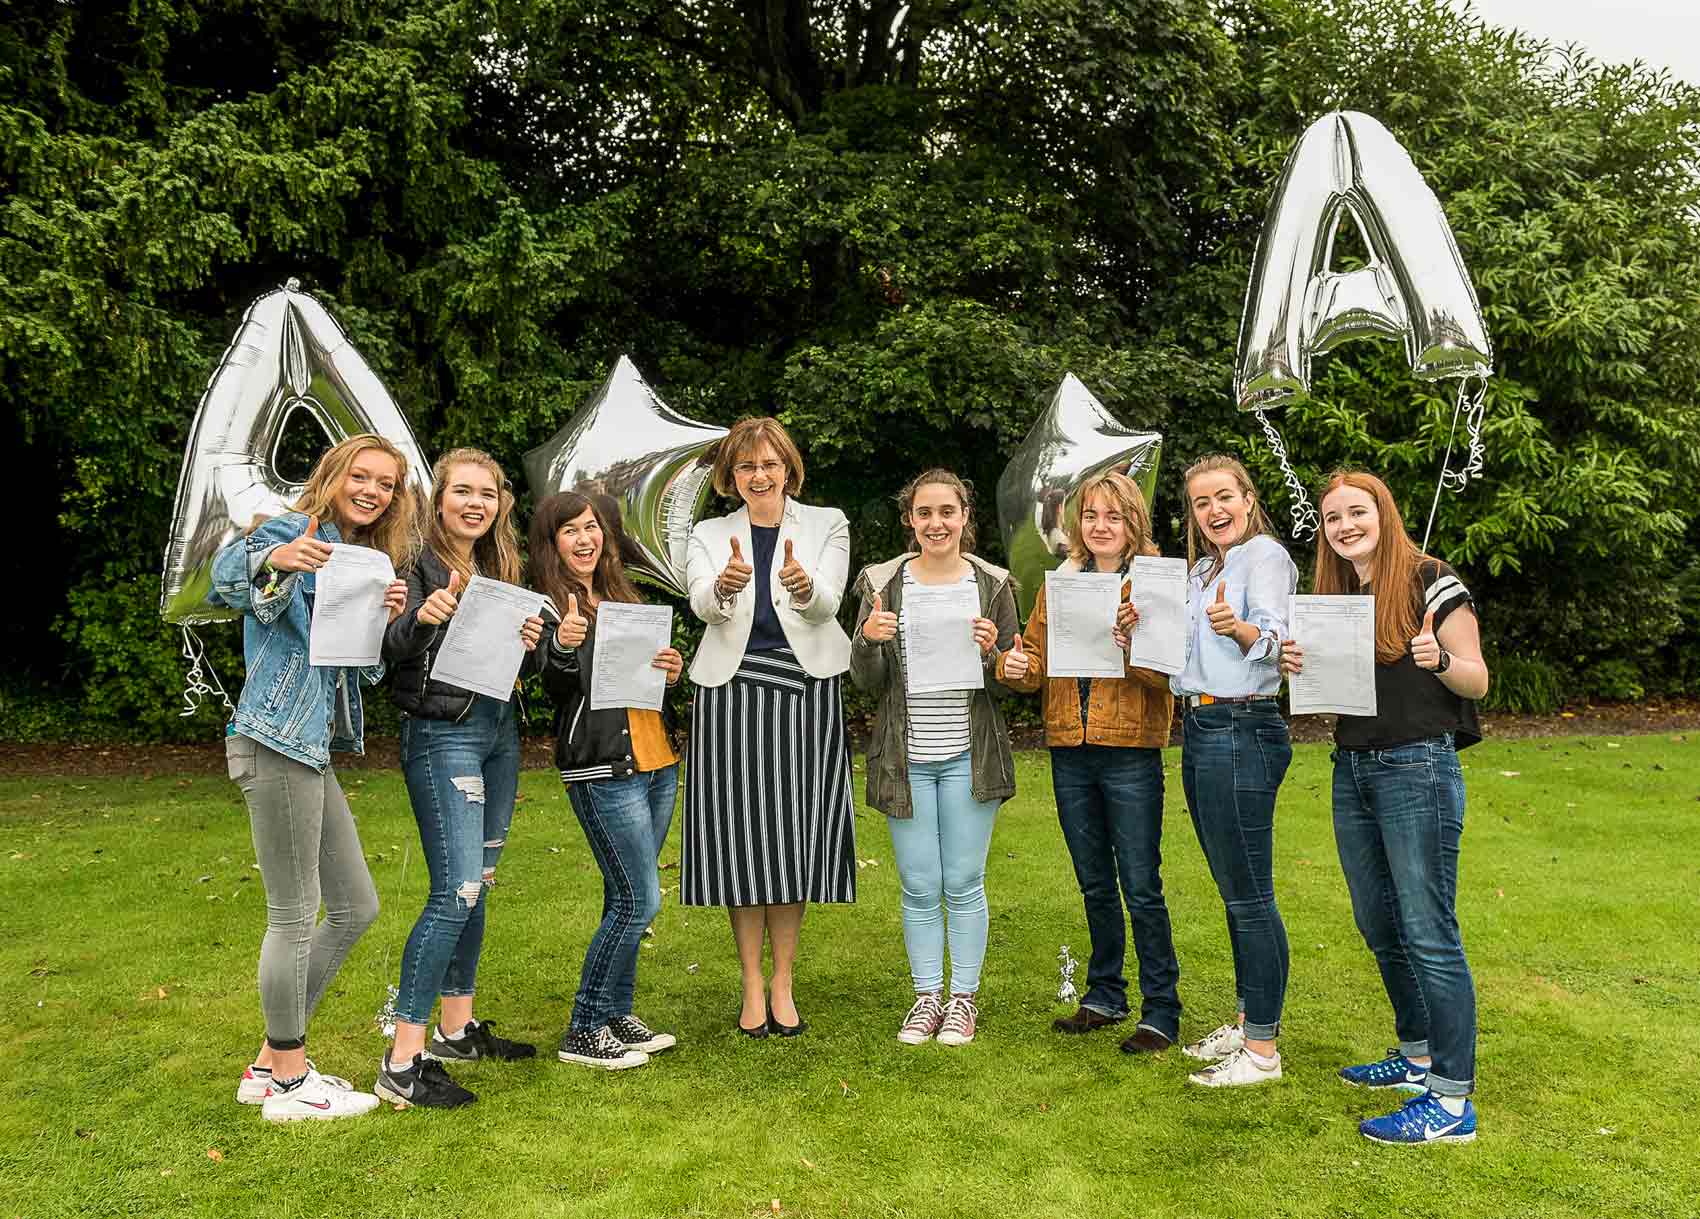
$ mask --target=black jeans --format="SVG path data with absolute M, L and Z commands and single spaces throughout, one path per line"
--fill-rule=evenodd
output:
M 1267 1041 L 1278 1036 L 1289 972 L 1289 942 L 1274 896 L 1272 876 L 1273 820 L 1277 793 L 1292 757 L 1288 728 L 1273 699 L 1242 703 L 1218 703 L 1184 710 L 1182 772 L 1186 798 L 1197 836 L 1225 906 L 1239 1000 L 1245 1013 L 1244 1036 Z
M 1123 917 L 1123 898 L 1131 922 L 1142 1000 L 1140 1022 L 1172 1040 L 1178 1039 L 1181 1005 L 1177 990 L 1179 971 L 1160 873 L 1164 781 L 1160 749 L 1083 745 L 1050 749 L 1058 816 L 1083 898 L 1092 947 L 1082 1006 L 1116 1019 L 1128 1015 L 1127 980 L 1123 975 L 1128 923 Z

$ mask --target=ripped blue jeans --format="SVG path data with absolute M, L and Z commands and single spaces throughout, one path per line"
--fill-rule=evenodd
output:
M 511 824 L 517 791 L 520 752 L 514 704 L 479 695 L 460 722 L 407 717 L 401 727 L 402 766 L 430 878 L 429 896 L 407 942 L 402 959 L 396 1014 L 402 1022 L 426 1025 L 438 995 L 473 995 L 485 928 L 488 893 Z

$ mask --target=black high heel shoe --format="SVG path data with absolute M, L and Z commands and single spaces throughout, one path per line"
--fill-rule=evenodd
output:
M 809 1028 L 808 1022 L 799 1015 L 798 1023 L 794 1025 L 786 1025 L 778 1021 L 774 1015 L 769 1004 L 766 1030 L 773 1035 L 790 1038 L 799 1036 Z

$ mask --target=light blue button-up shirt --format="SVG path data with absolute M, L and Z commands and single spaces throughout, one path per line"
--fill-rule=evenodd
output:
M 1188 654 L 1183 672 L 1170 678 L 1171 691 L 1178 696 L 1208 694 L 1226 699 L 1278 693 L 1281 682 L 1279 667 L 1280 644 L 1286 636 L 1289 599 L 1297 587 L 1298 569 L 1282 544 L 1270 534 L 1259 534 L 1229 549 L 1219 570 L 1207 556 L 1190 570 Z M 1257 627 L 1260 637 L 1244 655 L 1233 638 L 1213 632 L 1204 608 L 1215 599 L 1218 585 L 1226 581 L 1226 600 L 1240 619 Z

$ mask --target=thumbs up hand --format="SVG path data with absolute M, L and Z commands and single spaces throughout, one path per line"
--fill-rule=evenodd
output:
M 734 537 L 731 541 L 731 553 L 728 562 L 716 580 L 716 597 L 722 601 L 730 601 L 737 596 L 750 581 L 753 575 L 753 568 L 743 560 L 739 538 Z
M 1432 671 L 1440 667 L 1442 650 L 1435 634 L 1434 613 L 1432 609 L 1425 614 L 1419 633 L 1410 640 L 1410 647 L 1412 658 L 1419 668 Z
M 268 561 L 272 568 L 279 571 L 308 572 L 316 571 L 328 561 L 332 553 L 332 545 L 314 537 L 320 520 L 310 515 L 305 532 L 292 542 L 276 547 L 271 551 Z
M 1020 680 L 1028 674 L 1031 666 L 1030 659 L 1024 648 L 1022 635 L 1018 634 L 1013 637 L 1011 649 L 1002 657 L 1003 675 L 1008 680 Z
M 424 625 L 439 625 L 447 621 L 454 613 L 458 605 L 458 594 L 461 588 L 461 579 L 459 571 L 451 571 L 447 587 L 443 589 L 435 590 L 421 605 L 418 612 L 418 621 Z
M 870 642 L 881 643 L 894 639 L 897 632 L 897 614 L 883 610 L 881 596 L 876 593 L 874 597 L 872 607 L 863 625 L 862 631 L 864 638 Z
M 588 633 L 588 619 L 580 613 L 576 594 L 569 594 L 566 611 L 556 631 L 556 641 L 562 648 L 575 648 L 583 643 Z
M 1217 587 L 1215 600 L 1206 606 L 1206 613 L 1212 630 L 1219 635 L 1233 637 L 1241 623 L 1227 599 L 1226 594 L 1226 583 L 1223 579 Z
M 796 603 L 805 604 L 812 598 L 812 580 L 795 558 L 792 540 L 788 539 L 784 542 L 784 562 L 778 574 L 779 580 Z

